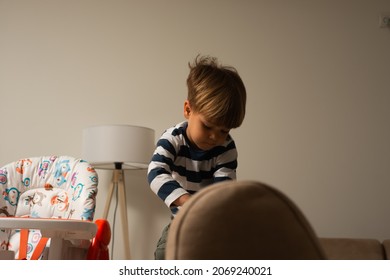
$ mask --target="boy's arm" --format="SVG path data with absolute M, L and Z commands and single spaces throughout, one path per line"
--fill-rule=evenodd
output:
M 236 171 L 238 163 L 237 161 L 237 157 L 238 155 L 236 147 L 234 141 L 231 141 L 224 152 L 219 155 L 217 159 L 217 164 L 218 168 L 217 169 L 214 173 L 214 182 L 218 182 L 226 180 L 235 180 L 236 178 Z
M 189 198 L 189 193 L 173 178 L 172 173 L 174 163 L 176 155 L 175 149 L 171 142 L 164 139 L 160 139 L 157 144 L 157 147 L 154 153 L 148 169 L 148 181 L 153 192 L 160 198 L 161 198 L 168 207 L 180 206 Z

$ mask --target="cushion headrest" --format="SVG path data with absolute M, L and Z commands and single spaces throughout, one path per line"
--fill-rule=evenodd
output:
M 218 183 L 203 189 L 193 196 L 181 209 L 171 224 L 167 242 L 166 259 L 314 259 L 325 259 L 324 254 L 317 238 L 309 223 L 295 204 L 286 196 L 274 188 L 259 182 L 249 181 L 228 181 Z

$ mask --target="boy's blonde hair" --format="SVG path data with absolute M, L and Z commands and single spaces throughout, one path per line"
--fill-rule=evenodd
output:
M 189 63 L 190 72 L 187 79 L 188 94 L 187 98 L 191 107 L 194 112 L 202 114 L 208 121 L 216 125 L 223 126 L 230 129 L 239 127 L 242 123 L 245 116 L 246 98 L 246 90 L 243 82 L 237 72 L 235 68 L 228 66 L 223 66 L 219 64 L 216 58 L 207 56 L 200 56 L 198 55 L 192 64 Z

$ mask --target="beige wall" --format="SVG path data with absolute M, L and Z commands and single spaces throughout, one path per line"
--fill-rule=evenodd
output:
M 248 95 L 247 115 L 243 126 L 233 132 L 239 151 L 239 179 L 255 179 L 271 184 L 288 194 L 302 209 L 320 236 L 341 236 L 390 238 L 389 216 L 390 212 L 390 128 L 390 86 L 389 71 L 390 29 L 379 29 L 379 14 L 390 11 L 389 0 L 270 1 L 254 0 L 239 1 L 127 0 L 0 0 L 0 84 L 1 116 L 0 165 L 28 156 L 59 154 L 81 156 L 81 137 L 83 128 L 94 124 L 132 124 L 154 128 L 157 137 L 168 127 L 182 120 L 182 107 L 186 94 L 185 79 L 188 72 L 187 63 L 199 53 L 218 56 L 222 62 L 233 65 L 238 69 L 247 87 Z M 169 212 L 148 188 L 144 171 L 126 172 L 130 238 L 133 258 L 150 260 L 161 229 L 169 219 Z M 111 172 L 99 170 L 100 188 L 96 217 L 101 217 Z M 121 236 L 120 214 L 117 220 L 114 258 L 124 258 Z

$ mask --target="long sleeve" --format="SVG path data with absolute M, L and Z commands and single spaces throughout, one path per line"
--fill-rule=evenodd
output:
M 211 150 L 205 151 L 198 150 L 191 146 L 186 136 L 186 123 L 184 122 L 166 131 L 158 141 L 148 169 L 148 181 L 152 190 L 171 210 L 174 215 L 177 210 L 172 204 L 179 197 L 186 193 L 193 194 L 202 188 L 219 181 L 232 179 L 236 179 L 237 157 L 237 151 L 233 139 L 229 136 L 224 145 L 215 147 Z

